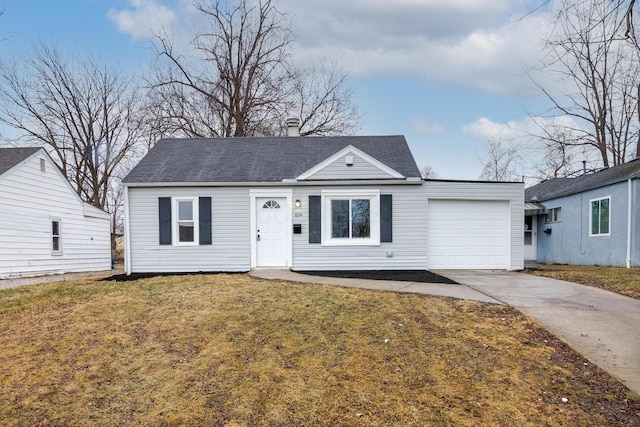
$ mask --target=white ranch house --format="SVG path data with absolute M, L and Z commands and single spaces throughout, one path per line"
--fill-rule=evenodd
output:
M 523 268 L 523 231 L 524 187 L 522 183 L 497 183 L 439 180 L 423 180 L 403 136 L 290 137 L 275 138 L 164 139 L 158 142 L 123 181 L 125 188 L 125 269 L 127 273 L 159 272 L 246 271 L 256 268 L 286 268 L 294 270 L 373 270 L 476 269 L 519 270 Z

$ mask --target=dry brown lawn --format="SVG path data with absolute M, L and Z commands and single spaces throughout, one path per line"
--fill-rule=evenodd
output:
M 525 272 L 530 274 L 553 278 L 596 287 L 607 290 L 638 299 L 640 299 L 640 268 L 636 267 L 628 269 L 621 267 L 585 266 L 566 265 L 556 264 L 535 264 L 530 266 L 526 266 Z
M 427 426 L 478 425 L 519 426 L 640 425 L 640 399 L 616 381 L 566 347 L 529 318 L 510 307 L 435 297 L 260 280 L 244 275 L 193 275 L 148 278 L 129 282 L 100 282 L 89 279 L 24 287 L 0 291 L 0 417 L 3 426 L 176 426 Z

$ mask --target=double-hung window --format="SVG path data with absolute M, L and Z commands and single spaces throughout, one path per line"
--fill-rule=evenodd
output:
M 323 244 L 330 245 L 378 245 L 380 241 L 380 196 L 378 190 L 358 190 L 354 191 L 344 190 L 324 191 L 322 195 L 323 203 Z
M 212 245 L 212 198 L 209 196 L 172 198 L 167 196 L 158 198 L 158 229 L 159 245 L 176 245 L 180 246 L 201 245 Z
M 610 197 L 590 200 L 590 222 L 591 226 L 590 231 L 590 236 L 609 235 L 610 233 Z
M 193 198 L 189 199 L 175 199 L 175 214 L 176 221 L 175 225 L 176 243 L 185 245 L 197 244 L 196 236 L 198 236 L 198 221 L 197 198 Z
M 51 234 L 52 252 L 59 255 L 62 251 L 61 240 L 61 221 L 56 219 L 51 219 Z

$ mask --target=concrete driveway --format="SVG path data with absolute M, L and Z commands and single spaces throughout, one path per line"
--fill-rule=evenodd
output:
M 535 319 L 551 332 L 589 360 L 619 379 L 633 391 L 640 394 L 640 300 L 627 297 L 600 289 L 563 281 L 515 272 L 476 270 L 440 270 L 435 272 L 508 305 L 512 306 Z

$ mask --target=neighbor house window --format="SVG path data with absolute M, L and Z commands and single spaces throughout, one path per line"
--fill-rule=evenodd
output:
M 61 248 L 61 225 L 60 220 L 51 220 L 51 226 L 52 252 L 56 253 L 60 253 L 62 249 Z
M 546 213 L 545 222 L 549 223 L 554 222 L 560 222 L 561 220 L 561 209 L 562 208 L 558 207 L 557 208 L 553 208 L 549 209 L 547 215 Z
M 600 199 L 590 200 L 590 225 L 591 223 L 590 235 L 610 235 L 610 197 Z
M 379 191 L 368 190 L 355 192 L 340 190 L 323 192 L 323 244 L 332 245 L 376 245 L 380 243 L 380 199 Z
M 176 221 L 174 229 L 177 237 L 176 242 L 179 244 L 197 244 L 196 237 L 198 234 L 197 226 L 198 222 L 197 216 L 198 212 L 196 203 L 197 199 L 176 199 L 175 204 L 176 216 L 175 214 Z

